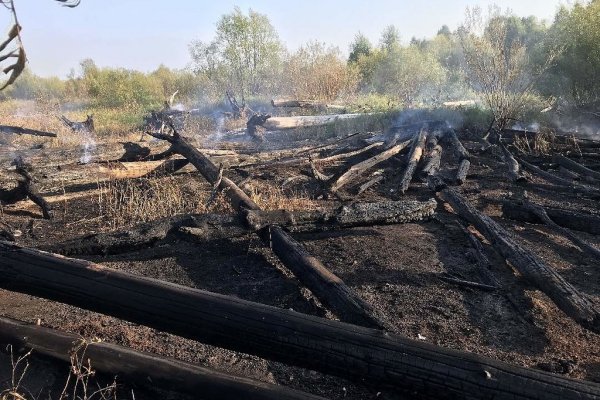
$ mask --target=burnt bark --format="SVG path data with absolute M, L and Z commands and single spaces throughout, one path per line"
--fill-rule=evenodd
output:
M 57 137 L 56 133 L 52 133 L 21 127 L 4 125 L 0 125 L 0 133 L 5 134 L 12 134 L 23 135 L 23 134 L 35 136 L 46 137 Z
M 421 397 L 452 398 L 577 399 L 594 399 L 600 397 L 600 384 L 573 380 L 561 376 L 508 364 L 470 353 L 447 349 L 375 330 L 320 318 L 217 294 L 116 271 L 90 262 L 65 258 L 0 242 L 0 287 L 63 302 L 131 321 L 202 342 L 358 381 L 406 390 Z
M 40 326 L 0 317 L 0 342 L 3 348 L 9 344 L 20 351 L 32 349 L 35 357 L 42 356 L 58 360 L 70 365 L 72 354 L 77 354 L 79 358 L 89 360 L 94 370 L 122 378 L 143 386 L 159 386 L 169 390 L 196 395 L 201 392 L 203 398 L 228 400 L 233 399 L 276 400 L 283 399 L 294 400 L 323 399 L 322 397 L 267 383 L 239 376 L 231 375 L 208 368 L 146 352 L 139 352 L 126 347 L 101 341 L 88 341 L 79 336 Z
M 470 167 L 470 159 L 471 157 L 469 153 L 464 147 L 458 138 L 454 130 L 448 130 L 445 135 L 445 139 L 450 143 L 454 150 L 455 155 L 459 161 L 459 165 L 456 176 L 455 180 L 457 184 L 462 185 L 466 180 L 467 175 Z
M 579 163 L 569 159 L 561 155 L 555 155 L 553 159 L 557 163 L 566 168 L 588 177 L 596 179 L 600 179 L 600 172 L 595 171 L 586 167 Z
M 424 151 L 425 143 L 427 135 L 426 131 L 422 129 L 419 134 L 414 137 L 411 150 L 406 168 L 401 179 L 399 191 L 400 193 L 404 194 L 409 187 L 411 181 L 414 173 Z

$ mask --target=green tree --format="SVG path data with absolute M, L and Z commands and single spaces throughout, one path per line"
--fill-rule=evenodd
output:
M 588 3 L 576 3 L 571 10 L 563 6 L 558 12 L 554 23 L 550 30 L 550 35 L 553 40 L 560 43 L 565 47 L 565 51 L 560 55 L 555 66 L 550 70 L 551 80 L 543 90 L 550 93 L 558 88 L 559 92 L 578 107 L 593 108 L 597 109 L 600 105 L 600 45 L 600 0 L 593 0 Z
M 218 82 L 222 89 L 232 87 L 243 99 L 248 95 L 266 94 L 274 89 L 283 53 L 283 47 L 275 30 L 266 16 L 250 10 L 246 16 L 237 6 L 232 13 L 223 15 L 217 24 L 217 31 L 215 39 L 209 43 L 198 41 L 191 44 L 190 49 L 196 73 L 204 74 Z
M 372 45 L 366 36 L 360 32 L 355 36 L 354 40 L 350 46 L 350 54 L 348 60 L 349 63 L 355 63 L 359 61 L 360 57 L 367 57 L 371 54 L 372 50 Z
M 464 52 L 468 82 L 476 92 L 480 93 L 482 98 L 493 114 L 495 126 L 502 130 L 512 121 L 520 118 L 536 95 L 535 84 L 538 79 L 552 64 L 558 54 L 558 50 L 547 52 L 542 62 L 536 65 L 530 61 L 530 50 L 527 46 L 526 41 L 510 28 L 515 26 L 514 22 L 517 21 L 511 14 L 503 15 L 499 9 L 491 9 L 489 15 L 484 19 L 480 8 L 467 10 L 467 19 L 459 31 L 461 44 Z

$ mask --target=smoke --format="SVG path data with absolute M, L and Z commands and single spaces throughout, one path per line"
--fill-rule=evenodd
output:
M 82 131 L 83 137 L 83 153 L 80 159 L 80 164 L 88 164 L 92 159 L 92 155 L 96 148 L 96 142 L 91 133 L 87 129 Z

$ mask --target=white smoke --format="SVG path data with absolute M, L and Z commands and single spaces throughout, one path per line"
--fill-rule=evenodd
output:
M 83 143 L 83 153 L 80 159 L 80 164 L 86 164 L 91 162 L 93 153 L 96 149 L 96 142 L 90 131 L 85 130 L 81 132 L 84 134 Z

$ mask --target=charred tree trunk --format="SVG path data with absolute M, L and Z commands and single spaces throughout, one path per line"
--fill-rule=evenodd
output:
M 586 167 L 581 164 L 571 160 L 561 155 L 555 155 L 553 160 L 562 166 L 585 176 L 596 179 L 600 179 L 600 172 L 595 171 L 590 169 Z
M 205 343 L 230 349 L 371 384 L 409 390 L 411 394 L 436 398 L 501 398 L 567 400 L 597 399 L 600 395 L 600 385 L 590 382 L 572 380 L 561 376 L 507 364 L 470 353 L 447 349 L 375 330 L 324 319 L 230 297 L 116 271 L 90 262 L 65 258 L 0 242 L 0 287 L 63 302 L 138 323 Z
M 24 163 L 22 159 L 18 158 L 14 162 L 16 166 L 16 173 L 20 176 L 18 180 L 17 187 L 8 191 L 0 189 L 0 201 L 3 203 L 9 203 L 11 204 L 28 198 L 41 208 L 44 219 L 51 219 L 53 218 L 51 206 L 48 203 L 40 193 L 36 184 L 32 176 L 32 169 L 31 165 Z
M 569 283 L 553 269 L 547 265 L 538 257 L 530 251 L 520 246 L 512 235 L 489 217 L 483 214 L 470 205 L 468 201 L 454 190 L 446 187 L 438 177 L 430 177 L 429 184 L 432 189 L 441 191 L 445 200 L 447 200 L 459 215 L 474 225 L 493 245 L 503 257 L 507 260 L 528 280 L 543 292 L 567 315 L 586 328 L 597 333 L 600 332 L 600 313 L 590 300 Z
M 70 364 L 72 354 L 76 353 L 82 359 L 89 360 L 94 370 L 129 380 L 143 386 L 160 386 L 164 388 L 194 395 L 201 393 L 203 398 L 228 400 L 235 399 L 274 400 L 285 399 L 294 400 L 323 399 L 322 397 L 243 377 L 228 374 L 207 368 L 150 353 L 136 351 L 129 348 L 105 342 L 87 341 L 79 336 L 40 326 L 32 325 L 6 318 L 0 318 L 0 343 L 4 347 L 10 344 L 14 348 L 32 350 L 34 355 L 48 357 Z
M 395 145 L 384 151 L 368 159 L 353 165 L 333 181 L 330 185 L 328 190 L 333 193 L 335 193 L 344 186 L 351 182 L 363 174 L 369 169 L 390 158 L 398 154 L 410 144 L 410 140 L 396 145 Z
M 600 216 L 588 214 L 584 214 L 572 211 L 548 207 L 544 207 L 545 212 L 558 225 L 563 227 L 596 235 L 600 235 Z M 502 209 L 503 217 L 515 220 L 532 223 L 540 223 L 544 222 L 540 218 L 524 205 L 516 202 L 503 201 Z
M 414 137 L 410 154 L 407 165 L 401 180 L 400 185 L 399 192 L 404 194 L 409 187 L 411 181 L 414 173 L 423 153 L 425 145 L 427 134 L 424 130 L 421 130 L 418 135 Z
M 5 134 L 12 134 L 23 135 L 23 134 L 35 136 L 48 137 L 57 137 L 56 133 L 47 132 L 26 128 L 21 127 L 4 125 L 0 125 L 0 133 Z
M 457 172 L 456 179 L 456 183 L 460 185 L 464 183 L 466 179 L 470 165 L 470 154 L 464 147 L 456 135 L 455 130 L 449 130 L 445 136 L 447 141 L 451 144 L 454 149 L 455 154 L 459 161 L 459 166 Z
M 582 193 L 588 195 L 596 196 L 600 196 L 600 190 L 598 189 L 587 186 L 586 185 L 576 184 L 569 180 L 559 177 L 548 172 L 544 171 L 537 167 L 521 159 L 520 162 L 523 166 L 531 172 L 536 174 L 545 180 L 551 183 L 564 186 L 571 186 L 574 192 Z
M 519 164 L 516 159 L 515 159 L 507 148 L 501 143 L 498 144 L 502 150 L 504 158 L 508 168 L 508 174 L 512 182 L 523 182 L 528 179 L 521 173 Z

